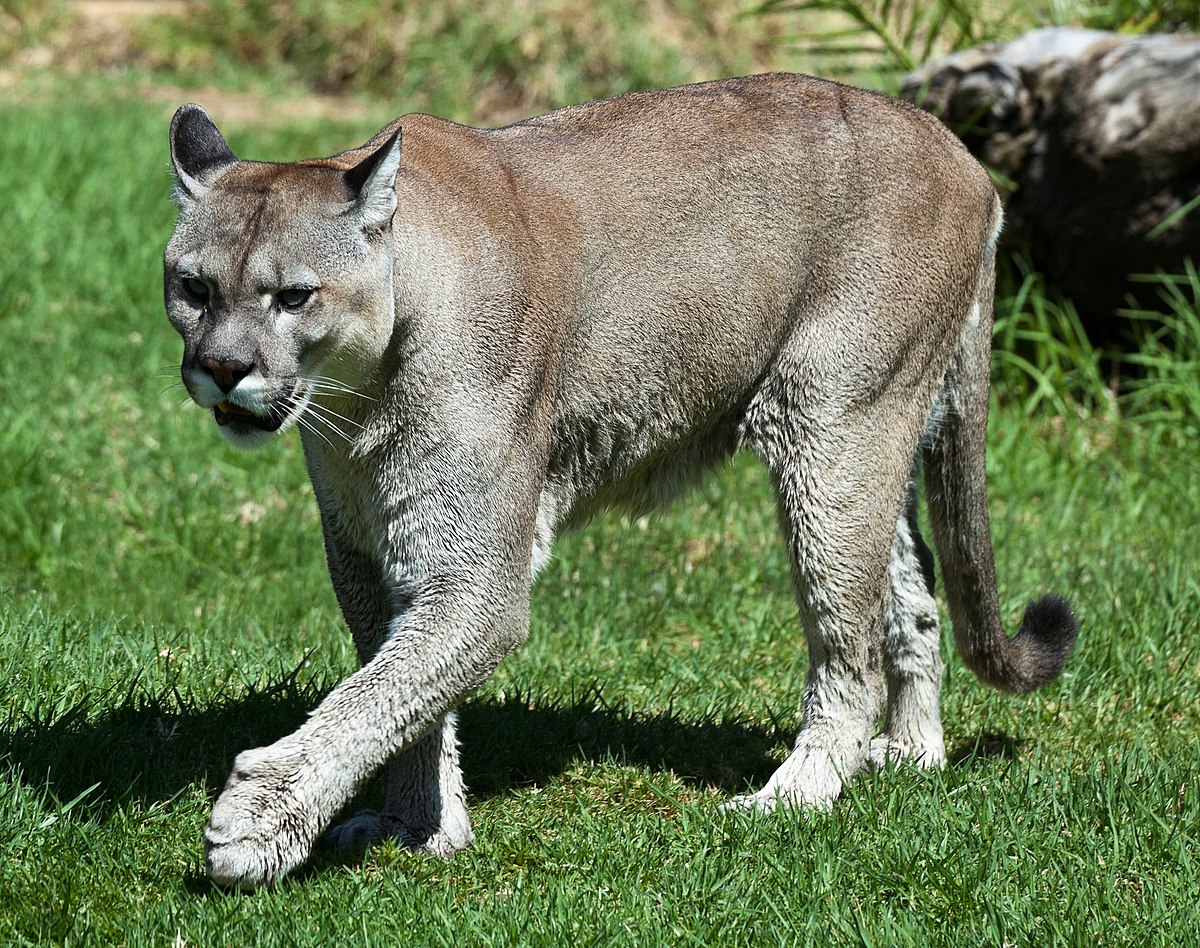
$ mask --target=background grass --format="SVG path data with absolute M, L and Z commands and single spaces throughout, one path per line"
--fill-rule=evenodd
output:
M 944 712 L 954 763 L 940 774 L 890 773 L 854 783 L 831 812 L 749 820 L 719 811 L 720 800 L 768 778 L 795 734 L 805 659 L 767 485 L 758 467 L 742 457 L 679 507 L 646 521 L 609 516 L 563 541 L 535 591 L 531 640 L 463 711 L 464 760 L 478 842 L 448 864 L 385 847 L 345 860 L 325 849 L 277 891 L 244 898 L 217 893 L 203 877 L 200 832 L 235 753 L 284 735 L 355 662 L 323 566 L 317 517 L 294 438 L 252 454 L 234 453 L 175 386 L 179 344 L 161 312 L 160 253 L 171 228 L 165 131 L 170 109 L 127 97 L 139 75 L 61 84 L 31 80 L 0 104 L 0 570 L 0 943 L 244 944 L 413 943 L 930 944 L 1189 944 L 1200 936 L 1195 828 L 1198 820 L 1200 483 L 1195 272 L 1159 276 L 1170 333 L 1158 316 L 1124 355 L 1091 350 L 1068 303 L 1047 295 L 1034 274 L 1015 268 L 1001 286 L 990 463 L 991 505 L 1003 601 L 1014 624 L 1025 600 L 1048 589 L 1070 594 L 1084 623 L 1079 649 L 1062 680 L 1034 695 L 1009 700 L 980 686 L 945 645 L 948 667 Z M 230 143 L 242 154 L 280 158 L 330 152 L 363 139 L 381 123 L 373 112 L 350 121 L 233 124 Z M 354 806 L 378 802 L 377 781 Z

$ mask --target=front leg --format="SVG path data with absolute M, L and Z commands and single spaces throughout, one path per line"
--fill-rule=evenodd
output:
M 450 712 L 434 725 L 427 735 L 389 759 L 386 798 L 382 811 L 363 811 L 330 829 L 327 836 L 339 850 L 367 846 L 391 838 L 408 847 L 446 858 L 467 847 L 473 839 L 459 759 L 455 713 Z M 372 659 L 386 637 L 393 606 L 390 588 L 376 559 L 358 552 L 343 536 L 334 515 L 326 513 L 324 525 L 328 563 L 334 587 L 363 665 Z
M 445 855 L 471 840 L 451 713 L 490 676 L 500 661 L 527 637 L 531 580 L 530 552 L 548 450 L 549 402 L 539 396 L 539 424 L 530 424 L 530 393 L 519 389 L 489 392 L 464 402 L 463 388 L 398 387 L 387 409 L 391 434 L 372 434 L 377 450 L 354 456 L 334 455 L 310 439 L 304 445 L 328 538 L 330 524 L 342 516 L 356 551 L 369 553 L 378 566 L 351 574 L 376 578 L 357 591 L 341 582 L 338 591 L 364 665 L 333 690 L 299 729 L 270 746 L 240 754 L 205 832 L 207 872 L 218 882 L 253 888 L 273 883 L 307 858 L 314 842 L 367 778 L 396 755 L 383 818 L 368 830 L 400 827 L 406 841 Z
M 406 425 L 407 436 L 386 439 L 394 455 L 376 456 L 313 479 L 326 529 L 342 511 L 357 510 L 354 535 L 369 539 L 377 566 L 332 571 L 364 664 L 321 702 L 302 727 L 274 744 L 239 755 L 205 833 L 206 866 L 213 880 L 252 889 L 273 883 L 307 858 L 315 841 L 366 779 L 397 754 L 384 816 L 373 829 L 402 826 L 407 840 L 443 854 L 470 841 L 451 713 L 490 676 L 502 658 L 528 635 L 531 548 L 545 452 L 527 443 L 513 443 L 513 430 L 540 431 L 503 424 L 501 434 L 477 423 L 469 432 L 479 440 L 453 442 L 446 434 L 461 427 L 436 426 L 436 445 L 426 445 L 414 434 L 433 423 Z M 344 581 L 348 575 L 360 579 L 357 589 Z
M 272 883 L 306 859 L 315 840 L 365 780 L 398 751 L 419 747 L 444 717 L 489 676 L 503 656 L 524 638 L 528 619 L 527 581 L 522 605 L 506 601 L 500 609 L 494 597 L 474 595 L 451 610 L 438 596 L 419 602 L 369 662 L 330 693 L 302 727 L 272 745 L 239 754 L 225 788 L 215 806 L 205 835 L 207 871 L 215 881 L 251 889 Z M 408 796 L 408 816 L 429 817 L 429 796 Z M 424 789 L 448 769 L 457 773 L 456 754 L 417 782 Z M 465 842 L 470 825 L 457 827 L 454 841 Z M 429 763 L 432 741 L 413 760 Z

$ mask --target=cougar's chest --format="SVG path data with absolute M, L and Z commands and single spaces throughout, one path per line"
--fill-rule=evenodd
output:
M 346 459 L 331 458 L 321 451 L 311 449 L 306 445 L 306 462 L 320 512 L 323 531 L 327 540 L 377 561 L 381 560 L 388 544 L 388 533 L 383 512 L 384 500 L 370 468 Z

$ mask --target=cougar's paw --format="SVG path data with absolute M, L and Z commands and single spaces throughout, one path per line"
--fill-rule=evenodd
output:
M 863 764 L 860 772 L 871 772 L 899 765 L 915 766 L 924 769 L 942 768 L 946 761 L 944 744 L 914 745 L 882 734 L 870 742 L 868 755 Z
M 443 858 L 449 858 L 470 845 L 474 837 L 464 811 L 460 819 L 442 821 L 442 826 L 428 828 L 412 826 L 390 815 L 373 811 L 363 811 L 329 830 L 327 838 L 338 850 L 365 848 L 387 839 L 392 839 L 409 848 Z
M 763 814 L 773 812 L 778 806 L 780 801 L 776 796 L 766 797 L 760 793 L 738 795 L 723 803 L 720 809 L 730 812 L 742 812 L 754 814 Z
M 268 747 L 243 752 L 236 758 L 233 771 L 215 805 L 205 833 L 205 861 L 208 875 L 221 886 L 236 886 L 247 891 L 274 884 L 285 874 L 306 860 L 318 834 L 319 816 L 306 807 L 304 801 L 312 798 L 310 783 L 313 779 L 303 755 Z
M 739 810 L 757 813 L 769 813 L 781 807 L 803 808 L 813 810 L 829 810 L 841 791 L 843 780 L 824 751 L 814 752 L 800 747 L 792 753 L 776 771 L 764 787 L 756 793 L 735 797 L 724 806 L 728 810 Z
M 819 798 L 809 798 L 792 791 L 787 791 L 769 785 L 756 793 L 736 796 L 723 804 L 722 809 L 727 811 L 757 814 L 769 814 L 779 808 L 798 808 L 814 810 L 830 810 L 837 795 Z

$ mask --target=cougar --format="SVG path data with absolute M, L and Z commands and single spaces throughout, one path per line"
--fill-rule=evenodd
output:
M 361 784 L 386 762 L 390 769 L 383 811 L 358 814 L 329 832 L 336 845 L 387 839 L 447 857 L 473 841 L 455 733 L 456 709 L 528 635 L 531 585 L 559 532 L 614 504 L 642 511 L 665 501 L 742 447 L 755 452 L 770 472 L 809 655 L 800 729 L 791 753 L 763 788 L 726 805 L 765 813 L 780 805 L 827 807 L 856 772 L 889 759 L 936 767 L 946 760 L 938 701 L 942 669 L 932 556 L 918 530 L 917 474 L 922 474 L 957 650 L 981 680 L 1011 693 L 1036 688 L 1060 673 L 1078 628 L 1067 601 L 1051 594 L 1030 603 L 1015 638 L 1002 629 L 986 503 L 985 454 L 994 258 L 1003 213 L 987 174 L 944 127 L 922 111 L 881 95 L 798 75 L 773 75 L 713 82 L 578 105 L 491 131 L 415 114 L 395 120 L 364 145 L 333 157 L 282 164 L 238 160 L 203 108 L 183 105 L 169 129 L 178 224 L 164 254 L 165 309 L 184 342 L 181 375 L 190 394 L 235 446 L 255 446 L 296 425 L 319 508 L 330 575 L 363 666 L 329 693 L 299 729 L 269 746 L 239 753 L 204 834 L 207 873 L 223 885 L 267 886 L 298 865 Z

